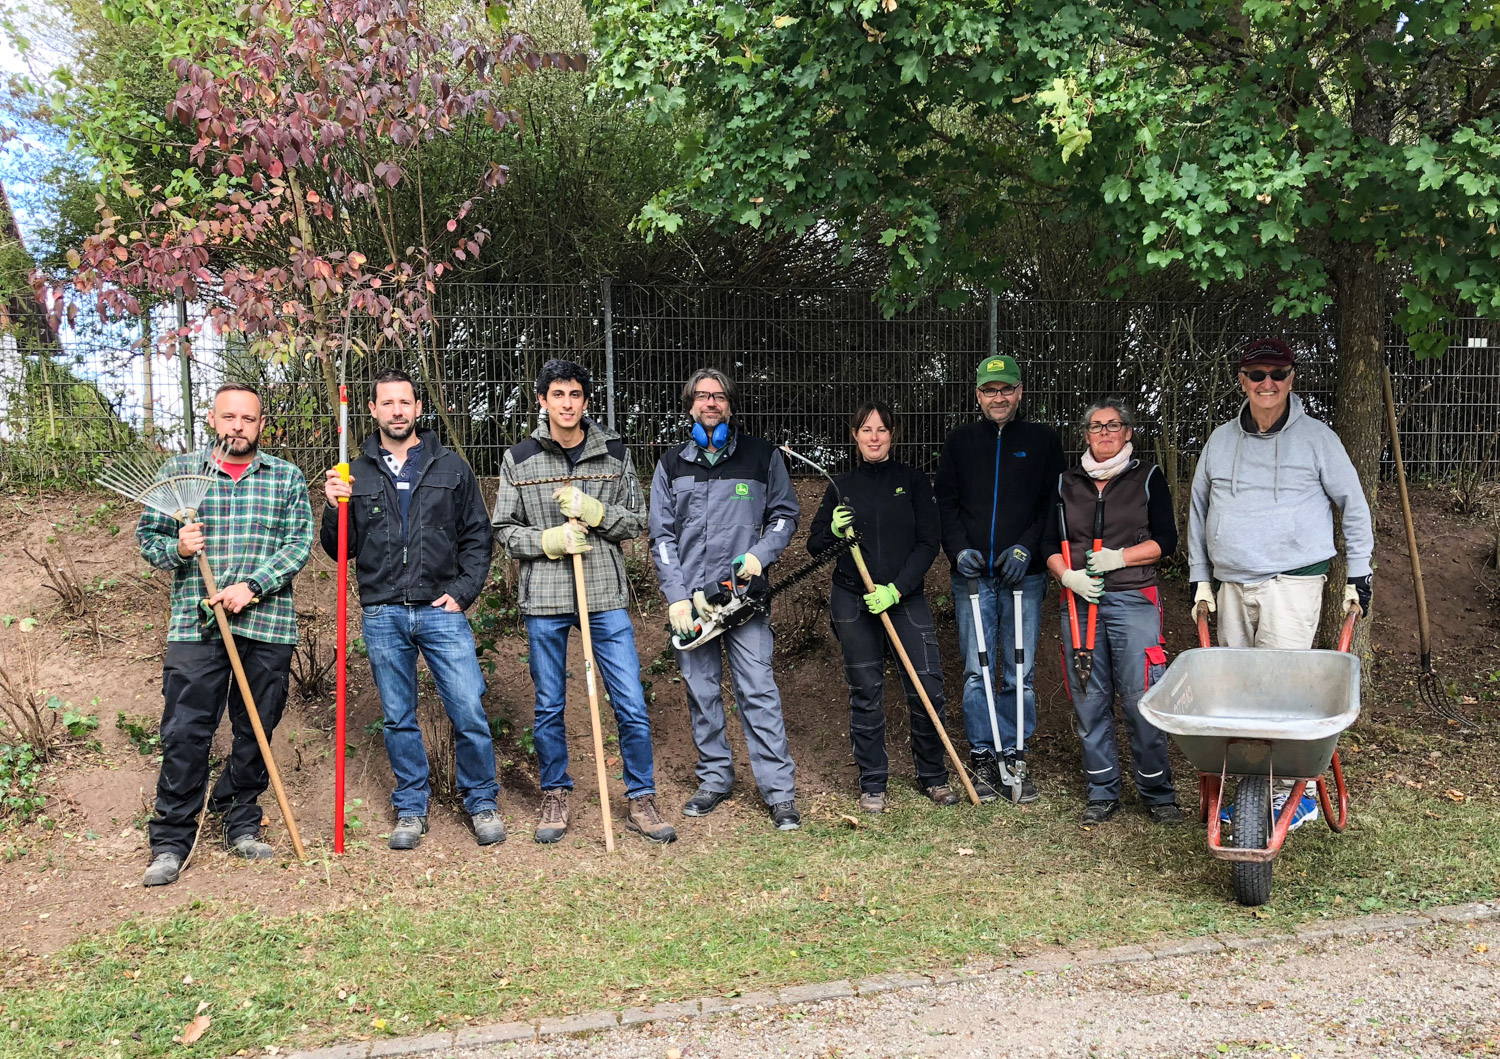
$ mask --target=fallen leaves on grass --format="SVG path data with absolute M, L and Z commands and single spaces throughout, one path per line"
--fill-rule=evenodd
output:
M 1464 803 L 1467 799 L 1467 795 L 1463 792 L 1455 788 L 1449 788 L 1442 793 L 1444 797 L 1456 803 Z
M 850 814 L 840 814 L 842 820 L 846 822 L 850 827 L 856 829 L 861 826 L 861 822 L 855 817 Z
M 211 1025 L 212 1018 L 205 1014 L 199 1014 L 186 1025 L 181 1034 L 176 1040 L 185 1045 L 190 1045 L 199 1040 Z
M 974 851 L 972 848 L 962 847 L 956 847 L 956 854 L 961 857 L 972 856 L 974 855 Z

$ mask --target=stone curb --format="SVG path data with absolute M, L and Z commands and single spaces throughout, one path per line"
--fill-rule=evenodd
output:
M 1034 975 L 1102 967 L 1132 965 L 1188 956 L 1248 952 L 1283 944 L 1305 945 L 1337 938 L 1370 937 L 1444 924 L 1477 922 L 1500 919 L 1500 904 L 1480 902 L 1436 908 L 1413 914 L 1364 915 L 1323 923 L 1305 924 L 1291 933 L 1250 936 L 1203 936 L 1181 940 L 1125 945 L 1103 950 L 1057 951 L 1017 958 L 988 969 L 943 971 L 927 975 L 895 972 L 855 981 L 843 980 L 788 987 L 779 991 L 742 994 L 730 997 L 714 996 L 659 1004 L 649 1008 L 599 1009 L 570 1016 L 465 1028 L 459 1031 L 345 1044 L 284 1054 L 287 1059 L 392 1059 L 509 1042 L 535 1041 L 545 1037 L 597 1033 L 622 1027 L 740 1013 L 769 1008 L 809 1005 L 836 999 L 869 996 L 887 992 L 983 981 L 1002 975 Z

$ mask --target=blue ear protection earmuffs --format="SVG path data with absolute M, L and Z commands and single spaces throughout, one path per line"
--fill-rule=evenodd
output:
M 701 449 L 711 447 L 717 449 L 723 446 L 728 437 L 730 428 L 727 423 L 720 422 L 714 429 L 711 441 L 709 434 L 704 430 L 703 426 L 695 421 L 692 428 L 692 438 Z

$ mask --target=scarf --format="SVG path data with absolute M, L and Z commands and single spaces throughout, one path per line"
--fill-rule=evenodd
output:
M 1127 442 L 1115 456 L 1103 462 L 1095 460 L 1090 450 L 1086 449 L 1082 457 L 1082 466 L 1092 479 L 1099 480 L 1111 479 L 1127 467 L 1133 457 L 1133 442 Z

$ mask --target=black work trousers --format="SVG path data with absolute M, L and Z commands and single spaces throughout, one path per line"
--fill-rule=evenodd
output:
M 163 677 L 164 711 L 161 724 L 162 764 L 149 834 L 152 855 L 169 852 L 186 857 L 193 844 L 207 788 L 211 743 L 227 705 L 233 740 L 229 757 L 209 799 L 210 811 L 223 815 L 226 842 L 247 834 L 258 834 L 262 813 L 256 799 L 267 789 L 269 777 L 222 640 L 198 643 L 171 642 L 166 647 Z M 288 694 L 289 670 L 294 646 L 235 637 L 235 642 L 268 741 L 282 715 Z
M 916 779 L 921 788 L 948 783 L 942 741 L 894 649 L 879 617 L 866 610 L 862 596 L 834 584 L 830 598 L 830 615 L 834 632 L 842 647 L 846 680 L 850 690 L 850 738 L 862 792 L 885 792 L 890 772 L 885 742 L 884 674 L 888 654 L 900 675 L 910 711 L 911 746 Z M 945 715 L 940 655 L 931 612 L 924 595 L 905 598 L 886 611 L 940 719 Z

